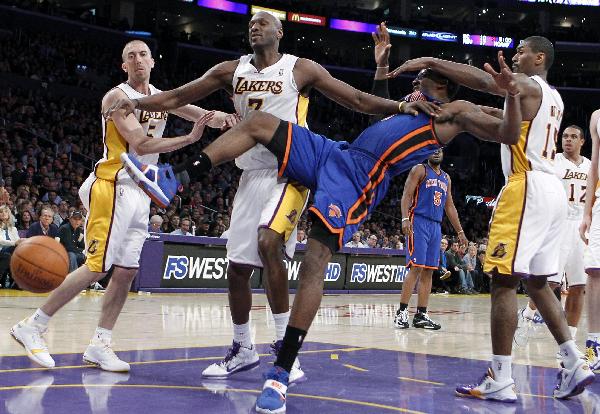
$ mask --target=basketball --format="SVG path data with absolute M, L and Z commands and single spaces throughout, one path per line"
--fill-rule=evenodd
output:
M 12 275 L 18 286 L 25 290 L 35 293 L 44 293 L 52 291 L 60 285 L 68 273 L 69 267 L 69 258 L 67 252 L 61 243 L 50 237 L 46 236 L 35 236 L 30 238 L 26 239 L 17 246 L 11 257 L 10 267 Z

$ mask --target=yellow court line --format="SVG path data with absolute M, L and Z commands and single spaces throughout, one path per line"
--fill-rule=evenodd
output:
M 541 395 L 537 394 L 519 393 L 515 393 L 518 395 L 523 396 L 534 397 L 541 398 L 545 398 L 554 399 L 554 397 L 553 396 Z
M 418 379 L 407 377 L 399 377 L 397 378 L 404 381 L 408 381 L 422 383 L 437 385 L 443 386 L 446 384 L 439 382 L 431 381 Z
M 142 388 L 165 389 L 177 389 L 214 392 L 210 389 L 205 387 L 197 386 L 158 385 L 151 384 L 147 385 L 141 384 L 85 384 L 58 384 L 46 386 L 42 385 L 30 386 L 14 386 L 0 387 L 0 391 L 4 391 L 43 388 L 41 389 L 54 388 L 83 388 L 93 387 L 104 388 L 108 387 L 113 388 Z M 425 414 L 425 413 L 408 409 L 363 401 L 323 396 L 304 394 L 288 393 L 287 396 L 343 403 L 369 407 L 385 409 L 393 411 L 415 414 Z M 260 394 L 261 390 L 227 388 L 226 391 L 231 392 L 235 392 L 256 394 Z
M 131 362 L 128 364 L 133 365 L 159 364 L 168 363 L 189 362 L 196 361 L 219 360 L 223 359 L 222 355 L 217 357 L 198 357 L 192 358 L 170 359 L 161 360 L 141 361 Z M 52 368 L 39 367 L 7 369 L 0 370 L 0 374 L 3 373 L 26 372 L 35 371 L 58 370 L 65 369 L 73 369 L 93 367 L 92 365 L 84 364 L 83 365 L 59 366 Z M 336 352 L 349 352 L 361 350 L 369 348 L 343 348 L 339 349 L 316 350 L 306 351 L 301 351 L 300 354 L 309 353 L 328 353 L 333 351 Z M 259 356 L 264 357 L 272 354 L 259 354 Z
M 349 364 L 343 364 L 344 367 L 362 372 L 368 372 L 369 370 L 362 368 Z

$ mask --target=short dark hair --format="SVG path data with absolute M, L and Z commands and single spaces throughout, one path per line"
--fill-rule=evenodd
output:
M 579 133 L 581 138 L 585 139 L 585 134 L 584 130 L 580 127 L 576 125 L 573 124 L 566 127 L 565 130 L 568 128 L 576 129 Z M 564 134 L 564 129 L 563 132 Z
M 552 43 L 546 38 L 542 36 L 531 36 L 526 38 L 523 42 L 528 44 L 531 49 L 534 53 L 544 53 L 545 57 L 544 64 L 544 69 L 549 70 L 552 65 L 554 61 L 554 48 Z
M 460 88 L 460 85 L 456 83 L 440 73 L 430 68 L 427 68 L 420 71 L 417 77 L 426 77 L 436 82 L 441 83 L 445 83 L 447 87 L 447 93 L 449 100 L 453 100 Z

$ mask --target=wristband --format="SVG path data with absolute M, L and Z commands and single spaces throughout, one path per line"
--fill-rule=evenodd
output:
M 462 230 L 458 232 L 457 235 L 461 234 L 462 232 L 464 235 L 464 230 Z
M 411 219 L 409 218 L 403 218 L 401 221 L 401 222 L 408 221 Z
M 389 65 L 385 65 L 387 66 L 378 66 L 375 68 L 380 69 L 389 68 Z
M 403 107 L 406 103 L 405 101 L 401 101 L 399 104 L 398 110 L 399 108 L 399 113 L 404 113 L 403 111 Z

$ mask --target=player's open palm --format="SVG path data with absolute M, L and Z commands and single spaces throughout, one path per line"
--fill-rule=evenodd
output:
M 388 65 L 390 50 L 391 49 L 390 36 L 384 21 L 377 26 L 375 33 L 372 33 L 372 37 L 374 42 L 374 55 L 377 66 L 384 67 Z
M 209 111 L 197 120 L 192 130 L 189 135 L 190 140 L 190 144 L 198 141 L 202 136 L 205 128 L 207 124 L 212 120 L 215 115 L 215 111 Z
M 494 68 L 488 63 L 484 64 L 484 69 L 492 76 L 497 86 L 502 89 L 506 90 L 509 94 L 514 95 L 519 93 L 519 89 L 515 80 L 515 76 L 511 69 L 506 63 L 502 51 L 498 51 L 498 60 L 500 72 L 496 72 Z

